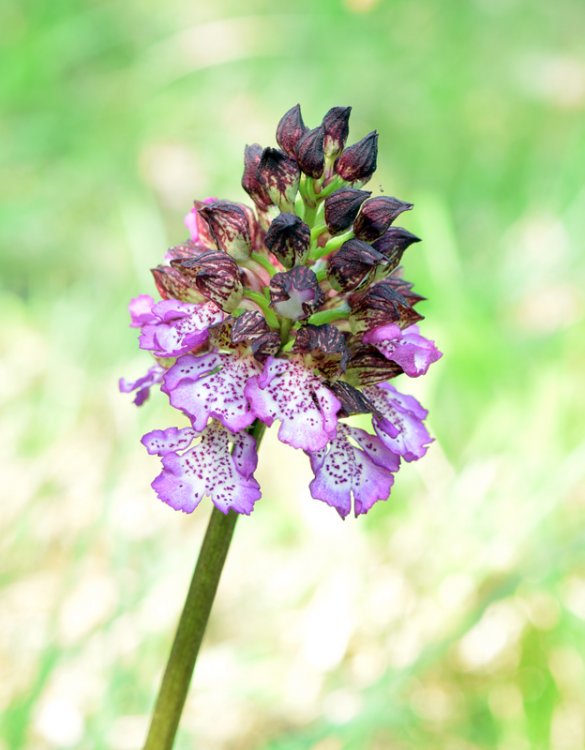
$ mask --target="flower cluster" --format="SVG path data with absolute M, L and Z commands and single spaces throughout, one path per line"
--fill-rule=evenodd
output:
M 366 513 L 376 501 L 388 498 L 401 460 L 412 461 L 423 457 L 431 440 L 423 421 L 427 413 L 413 397 L 401 394 L 389 381 L 401 374 L 418 378 L 441 356 L 434 343 L 421 335 L 416 324 L 423 318 L 414 306 L 422 299 L 402 277 L 398 266 L 405 250 L 419 239 L 393 222 L 413 205 L 389 196 L 373 196 L 363 188 L 377 168 L 377 134 L 373 132 L 347 148 L 350 108 L 332 108 L 316 129 L 306 127 L 298 104 L 280 119 L 275 137 L 281 148 L 246 146 L 242 184 L 255 208 L 221 199 L 197 200 L 185 220 L 191 237 L 167 251 L 164 262 L 152 271 L 161 302 L 145 294 L 130 301 L 131 325 L 140 329 L 140 348 L 151 352 L 157 362 L 137 382 L 119 381 L 122 392 L 135 392 L 135 404 L 142 404 L 155 384 L 188 419 L 191 426 L 152 431 L 141 439 L 149 453 L 161 456 L 163 470 L 152 484 L 160 499 L 176 509 L 191 513 L 205 495 L 222 511 L 249 514 L 262 493 L 254 475 L 257 464 L 257 438 L 263 427 L 279 422 L 278 439 L 307 453 L 314 476 L 309 488 L 313 497 L 333 506 L 341 516 Z M 355 414 L 371 415 L 372 434 L 343 420 Z

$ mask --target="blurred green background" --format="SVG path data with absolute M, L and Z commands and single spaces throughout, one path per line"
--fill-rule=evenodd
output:
M 216 3 L 6 0 L 1 5 L 0 213 L 2 438 L 0 696 L 2 749 L 139 748 L 210 505 L 187 517 L 159 503 L 148 486 L 159 467 L 137 441 L 145 430 L 177 423 L 161 395 L 138 410 L 116 390 L 118 375 L 139 376 L 149 364 L 127 322 L 127 299 L 154 290 L 148 269 L 186 233 L 181 220 L 195 197 L 245 198 L 239 184 L 244 143 L 273 144 L 277 118 L 298 100 L 310 126 L 332 105 L 353 105 L 351 141 L 376 127 L 380 133 L 379 169 L 370 186 L 417 204 L 403 224 L 424 238 L 405 257 L 406 274 L 426 297 L 424 333 L 437 339 L 445 355 L 424 380 L 402 385 L 427 405 L 436 442 L 423 462 L 403 468 L 390 502 L 378 504 L 365 519 L 341 522 L 332 510 L 308 497 L 309 466 L 304 456 L 267 438 L 259 472 L 265 495 L 251 518 L 240 521 L 176 747 L 212 750 L 577 750 L 585 746 L 585 346 L 583 237 L 585 233 L 585 5 L 574 0 L 345 1 Z

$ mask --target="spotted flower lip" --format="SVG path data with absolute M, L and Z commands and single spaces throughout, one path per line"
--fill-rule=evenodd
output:
M 425 425 L 427 412 L 416 399 L 394 388 L 394 378 L 420 378 L 442 356 L 434 341 L 424 337 L 417 324 L 424 318 L 417 308 L 423 299 L 403 277 L 399 265 L 407 249 L 420 239 L 392 222 L 413 207 L 408 202 L 360 189 L 376 170 L 379 138 L 375 130 L 348 147 L 350 107 L 332 107 L 315 127 L 306 126 L 299 104 L 294 106 L 279 121 L 276 133 L 277 148 L 254 143 L 245 147 L 242 186 L 255 207 L 214 197 L 195 201 L 185 220 L 189 236 L 169 249 L 152 273 L 160 299 L 142 293 L 129 302 L 131 326 L 137 330 L 140 348 L 155 358 L 151 367 L 140 378 L 119 381 L 120 391 L 132 394 L 136 405 L 145 403 L 154 387 L 165 394 L 184 426 L 150 431 L 141 440 L 149 454 L 159 456 L 163 467 L 151 485 L 159 499 L 174 509 L 190 513 L 207 497 L 223 513 L 251 514 L 262 492 L 254 476 L 258 461 L 258 442 L 265 428 L 275 427 L 280 441 L 307 454 L 313 476 L 309 486 L 311 495 L 344 518 L 363 515 L 389 496 L 401 464 L 422 458 L 433 441 Z

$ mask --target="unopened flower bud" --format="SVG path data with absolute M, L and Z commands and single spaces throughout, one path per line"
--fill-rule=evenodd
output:
M 411 244 L 422 241 L 418 237 L 402 228 L 391 226 L 379 239 L 372 243 L 374 248 L 386 256 L 388 267 L 388 271 L 390 272 L 396 269 L 402 258 L 404 252 Z
M 258 176 L 270 199 L 274 203 L 283 211 L 290 210 L 293 205 L 298 190 L 300 175 L 300 170 L 296 161 L 290 158 L 282 151 L 270 147 L 263 150 L 258 169 Z
M 305 360 L 308 365 L 320 370 L 327 377 L 339 376 L 345 369 L 348 357 L 348 352 L 344 335 L 338 328 L 331 324 L 317 325 L 318 326 L 308 324 L 301 327 L 297 332 L 292 352 L 303 354 Z
M 249 346 L 256 359 L 263 362 L 268 356 L 275 355 L 281 346 L 280 335 L 277 331 L 269 328 L 263 314 L 257 311 L 247 311 L 234 319 L 231 329 L 231 343 L 236 345 L 241 344 L 245 344 Z
M 296 156 L 298 142 L 307 130 L 302 118 L 301 109 L 299 103 L 286 112 L 277 125 L 276 139 L 281 148 L 291 157 L 295 158 Z
M 334 107 L 327 112 L 322 123 L 324 130 L 324 152 L 327 157 L 333 158 L 339 155 L 345 146 L 349 130 L 349 119 L 351 111 L 351 107 Z
M 423 316 L 414 310 L 414 305 L 423 298 L 412 293 L 405 281 L 390 279 L 378 282 L 362 292 L 357 292 L 350 296 L 349 301 L 351 312 L 349 319 L 354 332 L 368 330 L 389 323 L 398 323 L 403 328 L 422 320 Z
M 270 281 L 270 287 L 271 305 L 276 312 L 283 317 L 294 320 L 299 320 L 309 317 L 324 301 L 324 295 L 314 272 L 306 266 L 297 266 L 288 271 L 275 274 Z
M 388 196 L 380 196 L 370 199 L 364 202 L 358 215 L 354 223 L 354 231 L 357 238 L 367 241 L 371 241 L 381 237 L 391 224 L 402 212 L 412 209 L 413 204 Z
M 341 380 L 337 380 L 329 386 L 339 400 L 342 406 L 338 416 L 343 417 L 347 417 L 358 414 L 373 413 L 374 407 L 370 400 L 360 391 L 356 388 L 348 383 Z
M 310 244 L 310 229 L 297 215 L 286 213 L 281 213 L 272 222 L 265 236 L 265 243 L 268 248 L 286 268 L 291 268 L 295 265 L 303 262 L 309 250 Z
M 186 302 L 196 303 L 204 301 L 204 297 L 195 287 L 190 284 L 188 279 L 176 268 L 164 265 L 161 265 L 151 270 L 155 283 L 160 295 L 164 299 L 174 299 Z
M 242 186 L 260 210 L 265 211 L 272 203 L 264 186 L 259 179 L 258 170 L 263 150 L 259 143 L 245 146 L 244 159 L 244 170 L 241 182 Z
M 218 247 L 236 260 L 243 260 L 249 257 L 251 249 L 250 223 L 244 207 L 229 201 L 217 201 L 212 204 L 200 207 L 199 212 L 207 221 L 212 235 Z
M 368 191 L 346 188 L 348 189 L 341 189 L 335 192 L 325 200 L 324 209 L 325 221 L 329 230 L 332 235 L 339 233 L 349 228 L 353 223 L 363 202 L 372 194 Z
M 344 243 L 340 249 L 330 260 L 328 266 L 328 275 L 331 285 L 339 291 L 349 291 L 357 288 L 368 281 L 378 266 L 385 263 L 387 258 L 368 244 L 355 238 Z
M 302 171 L 309 176 L 315 179 L 319 178 L 323 174 L 324 166 L 324 152 L 323 148 L 324 130 L 322 126 L 309 130 L 300 139 L 297 146 L 297 161 Z
M 238 306 L 243 294 L 243 287 L 240 274 L 240 270 L 236 262 L 224 252 L 209 251 L 196 258 L 186 259 L 179 259 L 171 261 L 171 266 L 180 270 L 206 298 L 214 302 L 226 312 L 231 312 Z
M 372 131 L 360 141 L 344 150 L 335 163 L 335 170 L 338 175 L 348 182 L 354 183 L 358 182 L 362 185 L 368 181 L 376 169 L 377 163 L 378 139 L 378 135 L 376 131 Z
M 395 362 L 389 360 L 385 357 L 373 346 L 362 346 L 352 352 L 347 365 L 346 376 L 347 381 L 355 386 L 362 386 L 381 382 L 395 377 L 403 372 L 402 367 Z

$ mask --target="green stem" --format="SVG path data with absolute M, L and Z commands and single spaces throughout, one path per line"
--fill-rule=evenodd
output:
M 338 249 L 347 241 L 353 238 L 354 234 L 352 229 L 330 239 L 323 247 L 317 247 L 312 249 L 310 256 L 312 260 L 316 260 L 329 254 Z
M 268 272 L 271 278 L 277 272 L 276 267 L 275 269 L 268 258 L 261 254 L 256 252 L 252 252 L 250 256 L 252 260 L 260 265 Z
M 327 197 L 337 190 L 348 185 L 342 178 L 337 175 L 332 178 L 330 183 L 324 187 L 322 189 L 316 196 L 319 201 Z
M 254 302 L 260 307 L 264 314 L 267 322 L 270 327 L 277 329 L 279 328 L 279 322 L 276 315 L 270 307 L 269 300 L 261 293 L 248 289 L 244 289 L 244 297 Z
M 238 514 L 232 511 L 225 515 L 214 506 L 200 551 L 157 698 L 144 750 L 168 750 L 172 748 L 197 658 L 232 537 Z M 259 446 L 266 426 L 257 420 L 251 432 Z
M 311 242 L 315 242 L 319 237 L 319 236 L 329 229 L 326 224 L 320 224 L 314 226 L 311 230 L 310 236 Z
M 342 307 L 328 310 L 319 311 L 308 318 L 308 323 L 314 325 L 320 325 L 347 318 L 349 314 L 349 307 L 346 304 Z

